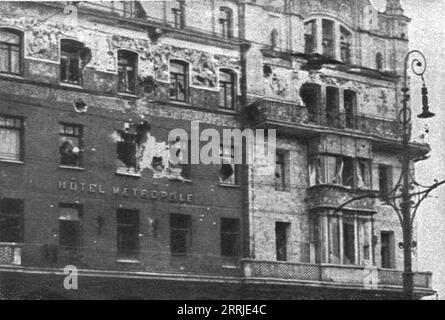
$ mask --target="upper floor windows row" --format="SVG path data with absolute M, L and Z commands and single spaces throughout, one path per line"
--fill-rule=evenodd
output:
M 229 39 L 233 37 L 233 10 L 228 7 L 219 7 L 219 18 L 217 18 L 218 22 L 218 35 L 226 39 Z M 186 21 L 185 0 L 178 0 L 175 7 L 171 9 L 172 19 L 174 27 L 178 29 L 184 29 L 186 26 Z

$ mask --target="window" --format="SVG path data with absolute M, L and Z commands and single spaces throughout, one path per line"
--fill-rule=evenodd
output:
M 274 48 L 278 47 L 279 37 L 279 36 L 278 32 L 276 28 L 275 28 L 271 31 L 270 36 L 271 47 Z
M 79 206 L 74 204 L 59 204 L 59 245 L 65 249 L 71 250 L 75 250 L 79 247 L 80 229 L 80 221 L 81 211 Z
M 82 167 L 82 148 L 83 130 L 82 126 L 78 125 L 68 124 L 60 124 L 59 128 L 59 139 L 60 165 L 64 166 L 77 167 Z
M 339 92 L 338 88 L 334 87 L 327 87 L 326 90 L 326 117 L 327 125 L 330 126 L 338 127 L 340 125 L 339 106 Z
M 371 245 L 372 239 L 373 221 L 366 216 L 362 216 L 358 213 L 346 213 L 344 212 L 337 215 L 324 216 L 320 215 L 311 219 L 312 227 L 312 242 L 314 242 L 315 256 L 316 262 L 351 265 L 364 265 L 369 263 L 373 263 L 373 254 Z M 326 236 L 320 230 L 327 230 Z
M 136 93 L 136 87 L 137 67 L 138 55 L 132 52 L 123 50 L 118 50 L 118 91 L 121 93 L 125 93 L 132 94 Z
M 185 27 L 185 23 L 184 6 L 184 1 L 177 1 L 178 7 L 172 9 L 173 18 L 174 26 L 175 28 L 182 29 Z
M 346 128 L 353 129 L 355 129 L 356 125 L 355 124 L 355 117 L 357 98 L 356 92 L 349 90 L 345 90 L 344 93 L 344 98 L 345 120 L 345 124 Z
M 322 184 L 331 184 L 340 185 L 351 188 L 367 189 L 371 189 L 371 162 L 367 159 L 356 159 L 344 156 L 322 155 L 309 158 L 309 181 L 311 186 Z
M 315 52 L 316 48 L 316 22 L 317 21 L 313 20 L 312 21 L 306 22 L 304 26 L 305 30 L 305 53 L 307 54 L 311 54 Z
M 178 60 L 170 60 L 170 84 L 171 82 L 170 91 L 170 99 L 183 102 L 188 102 L 188 63 Z
M 351 63 L 351 50 L 352 34 L 345 28 L 341 26 L 340 29 L 341 36 L 340 37 L 340 47 L 341 59 L 344 63 L 349 64 Z
M 329 57 L 329 58 L 333 58 L 335 57 L 334 36 L 334 22 L 329 20 L 323 20 L 322 23 L 322 34 L 323 38 L 322 41 L 323 55 Z
M 132 18 L 134 15 L 134 2 L 132 1 L 123 1 L 123 13 L 124 17 Z
M 239 248 L 240 242 L 239 244 L 240 234 L 240 226 L 239 219 L 225 218 L 221 218 L 221 225 L 220 229 L 221 235 L 221 256 L 228 257 L 235 257 L 239 255 Z
M 220 25 L 220 32 L 222 37 L 228 39 L 232 38 L 232 23 L 233 25 L 232 18 L 232 9 L 226 7 L 222 7 L 221 9 L 220 7 L 220 17 L 219 21 Z
M 24 241 L 23 236 L 23 227 L 24 209 L 24 205 L 23 200 L 2 198 L 0 200 L 0 242 L 11 243 L 20 243 Z
M 276 246 L 276 257 L 277 261 L 287 261 L 288 259 L 288 245 L 289 237 L 290 223 L 280 222 L 276 222 L 275 224 Z
M 139 210 L 119 209 L 117 211 L 117 252 L 119 257 L 128 258 L 136 258 L 139 252 Z
M 388 197 L 390 192 L 391 192 L 393 187 L 392 182 L 393 177 L 392 176 L 392 166 L 380 165 L 378 166 L 379 180 L 379 187 L 380 195 L 384 200 Z
M 382 231 L 381 234 L 381 267 L 387 269 L 394 269 L 395 267 L 395 251 L 394 232 L 390 231 Z
M 321 86 L 314 84 L 303 84 L 300 91 L 300 95 L 305 105 L 308 112 L 308 120 L 311 122 L 318 122 L 318 119 L 321 101 Z
M 185 255 L 190 252 L 191 240 L 191 216 L 187 215 L 175 214 L 170 215 L 170 250 L 173 255 Z
M 238 181 L 237 180 L 237 173 L 236 166 L 234 162 L 234 150 L 233 146 L 225 146 L 221 145 L 221 151 L 222 149 L 221 158 L 221 165 L 219 173 L 219 180 L 221 184 L 236 185 Z
M 219 107 L 226 109 L 234 110 L 235 108 L 236 95 L 235 92 L 235 74 L 233 71 L 226 69 L 221 69 L 219 74 L 220 76 L 219 82 L 220 86 Z
M 72 40 L 61 39 L 61 50 L 60 73 L 60 78 L 61 82 L 72 84 L 80 85 L 81 81 L 81 66 L 82 60 L 81 56 L 83 52 L 84 47 L 82 43 Z
M 23 138 L 23 120 L 19 118 L 0 115 L 0 160 L 7 160 L 18 161 L 22 160 Z
M 23 40 L 22 32 L 17 31 L 12 29 L 0 29 L 0 72 L 5 73 L 18 75 L 22 74 L 22 46 Z
M 382 52 L 381 54 L 380 52 L 376 54 L 376 68 L 378 71 L 382 71 L 383 69 L 383 57 Z
M 139 162 L 141 158 L 143 150 L 143 143 L 147 140 L 147 135 L 150 130 L 150 125 L 145 121 L 138 123 L 125 123 L 124 128 L 125 129 L 117 130 L 117 146 L 116 150 L 118 163 L 118 167 L 117 171 L 120 173 L 136 173 L 140 171 Z
M 284 191 L 288 190 L 288 162 L 288 153 L 284 151 L 279 151 L 277 150 L 276 156 L 275 177 L 275 190 L 278 191 Z

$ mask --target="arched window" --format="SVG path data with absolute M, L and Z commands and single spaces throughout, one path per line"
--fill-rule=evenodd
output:
M 219 18 L 221 36 L 224 38 L 229 39 L 233 36 L 233 14 L 232 9 L 231 9 L 227 7 L 221 7 L 220 10 L 220 20 Z
M 310 122 L 317 122 L 318 117 L 321 107 L 321 86 L 315 84 L 307 83 L 302 86 L 300 91 L 300 95 L 307 109 Z
M 219 103 L 219 107 L 226 109 L 231 109 L 231 110 L 235 109 L 236 94 L 235 93 L 236 84 L 235 81 L 236 77 L 234 71 L 227 69 L 221 69 L 219 75 L 220 94 Z
M 189 66 L 186 62 L 179 60 L 170 60 L 170 99 L 178 101 L 187 102 L 189 98 L 188 89 L 189 84 L 188 83 L 188 75 L 189 69 L 188 71 Z
M 18 75 L 22 74 L 22 63 L 23 55 L 22 57 L 23 43 L 23 33 L 19 31 L 12 29 L 4 28 L 0 30 L 0 72 L 5 73 Z
M 84 45 L 78 41 L 67 39 L 62 39 L 61 42 L 60 72 L 60 81 L 65 83 L 76 84 L 80 84 L 81 76 L 81 51 L 84 47 Z
M 132 94 L 136 93 L 136 85 L 137 69 L 138 55 L 134 52 L 123 50 L 118 50 L 118 92 L 123 93 L 127 93 Z
M 278 46 L 279 36 L 278 32 L 276 28 L 275 28 L 271 31 L 270 38 L 272 48 L 276 48 Z
M 376 69 L 380 71 L 384 70 L 383 69 L 383 57 L 382 53 L 378 52 L 376 55 Z

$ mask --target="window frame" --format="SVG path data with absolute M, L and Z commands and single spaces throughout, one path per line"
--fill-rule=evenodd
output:
M 8 71 L 1 71 L 0 69 L 0 74 L 3 74 L 19 76 L 23 76 L 24 72 L 24 32 L 13 28 L 2 27 L 4 28 L 0 28 L 0 31 L 4 31 L 11 34 L 18 36 L 19 40 L 19 44 L 12 44 L 5 41 L 0 40 L 0 50 L 3 50 L 2 45 L 7 47 L 6 51 L 8 56 Z M 19 72 L 12 72 L 12 47 L 17 48 L 16 52 L 18 52 L 18 66 Z
M 82 70 L 81 65 L 82 61 L 81 52 L 81 48 L 83 47 L 83 43 L 73 39 L 60 39 L 60 73 L 59 71 L 60 82 L 64 84 L 82 86 Z M 72 66 L 73 60 L 76 60 L 77 76 L 77 80 L 70 81 L 70 77 L 72 76 L 72 72 L 71 68 Z M 71 45 L 75 48 L 74 52 L 64 49 L 64 45 Z M 62 76 L 65 74 L 65 77 Z
M 118 258 L 135 258 L 139 257 L 140 251 L 140 221 L 141 223 L 140 214 L 140 210 L 136 209 L 118 208 L 116 211 L 116 242 L 117 254 Z M 134 219 L 133 223 L 126 221 L 121 221 L 124 219 L 120 219 L 121 215 L 127 215 L 130 214 L 134 215 L 132 218 Z M 131 242 L 132 241 L 134 242 L 135 248 L 133 249 L 124 248 L 123 245 L 124 242 Z M 128 239 L 122 240 L 124 237 L 128 237 L 127 230 L 131 230 L 134 233 L 129 241 Z M 125 230 L 125 232 L 122 231 Z
M 117 51 L 118 83 L 118 90 L 117 90 L 119 94 L 128 94 L 133 95 L 137 94 L 137 84 L 139 61 L 139 54 L 135 52 L 128 50 L 123 49 L 119 49 Z M 121 86 L 121 71 L 124 76 L 123 78 L 124 82 L 123 89 Z M 126 64 L 121 63 L 121 58 L 127 60 Z M 132 77 L 129 76 L 130 70 L 131 67 L 133 73 L 134 73 Z M 131 87 L 131 80 L 133 81 L 132 88 Z M 131 59 L 133 63 L 130 63 Z
M 233 38 L 233 11 L 231 8 L 227 7 L 220 7 L 220 19 L 219 17 L 220 33 L 221 37 L 225 39 L 229 39 Z
M 235 148 L 232 144 L 230 147 L 230 152 L 230 156 L 228 155 L 227 150 L 229 146 L 224 146 L 224 144 L 220 144 L 221 151 L 220 155 L 221 163 L 220 168 L 218 176 L 219 180 L 219 185 L 228 186 L 239 186 L 238 167 L 238 166 L 235 162 Z M 227 178 L 226 180 L 222 180 L 221 177 L 221 172 L 223 169 L 224 164 L 225 165 L 231 165 L 233 169 L 233 171 L 232 175 Z M 234 181 L 226 181 L 229 180 L 229 179 Z
M 218 103 L 219 108 L 226 110 L 230 110 L 235 111 L 237 103 L 236 104 L 237 94 L 237 79 L 236 72 L 230 69 L 225 68 L 221 68 L 219 71 L 219 95 L 220 95 Z M 222 80 L 222 73 L 230 77 L 231 81 L 226 81 Z M 229 94 L 231 98 L 231 102 L 229 106 L 228 99 Z M 222 97 L 224 97 L 224 105 L 221 105 Z M 227 88 L 229 85 L 231 88 Z
M 289 261 L 290 238 L 291 230 L 291 222 L 275 221 L 275 253 L 276 261 L 285 262 Z M 284 247 L 284 251 L 279 251 Z M 280 233 L 283 232 L 283 234 Z
M 78 146 L 79 150 L 78 161 L 77 159 L 78 164 L 76 165 L 66 164 L 62 163 L 62 158 L 63 156 L 60 151 L 60 155 L 59 166 L 77 168 L 83 168 L 84 163 L 83 162 L 84 143 L 83 134 L 84 129 L 83 125 L 61 122 L 59 125 L 59 151 L 61 147 L 62 137 L 69 137 L 78 139 Z M 74 134 L 67 133 L 65 132 L 67 127 L 73 129 Z M 76 135 L 76 128 L 78 133 Z M 64 131 L 62 134 L 62 130 Z
M 13 119 L 14 122 L 19 121 L 20 125 L 18 128 L 15 124 L 15 126 L 1 125 L 0 123 L 0 129 L 2 129 L 10 131 L 15 130 L 13 131 L 18 131 L 18 136 L 20 147 L 19 145 L 18 155 L 19 156 L 14 159 L 1 157 L 1 153 L 0 156 L 0 161 L 14 161 L 23 162 L 24 158 L 24 153 L 25 149 L 24 144 L 24 121 L 25 119 L 23 117 L 3 114 L 0 113 L 0 120 L 2 117 L 5 124 L 8 119 Z
M 192 250 L 192 223 L 193 223 L 191 215 L 184 214 L 172 213 L 170 216 L 170 252 L 172 256 L 177 257 L 184 257 L 190 255 Z M 177 244 L 178 239 L 173 239 L 179 235 L 179 238 L 185 237 L 186 243 L 182 244 L 184 250 L 178 250 L 179 247 L 176 247 L 176 242 Z M 173 220 L 176 218 L 184 220 L 178 222 L 177 225 L 173 225 Z M 185 223 L 183 227 L 179 226 L 182 222 Z
M 172 59 L 169 61 L 170 91 L 170 100 L 173 101 L 185 103 L 188 103 L 190 98 L 190 82 L 189 78 L 190 68 L 190 64 L 184 60 Z M 183 82 L 184 90 L 183 88 L 184 99 L 179 99 L 178 88 L 178 84 L 181 83 L 179 77 L 183 77 Z M 180 65 L 183 69 L 183 73 L 173 72 L 172 69 L 172 64 Z M 175 94 L 173 97 L 172 90 L 174 90 Z M 173 83 L 175 85 L 172 87 Z
M 220 217 L 220 256 L 230 258 L 238 257 L 240 254 L 241 236 L 240 219 L 236 218 L 232 218 Z M 223 230 L 224 225 L 224 221 L 234 223 L 236 230 Z M 226 248 L 225 243 L 228 238 L 229 242 L 233 242 L 229 247 L 233 248 L 234 252 L 231 254 L 228 252 L 226 252 Z M 229 248 L 228 251 L 231 251 Z
M 59 247 L 65 250 L 74 252 L 78 251 L 81 238 L 81 221 L 83 214 L 83 206 L 78 204 L 66 203 L 59 203 L 58 233 Z M 66 245 L 63 241 L 70 237 L 62 236 L 62 227 L 64 224 L 66 228 L 69 224 L 73 228 L 75 233 L 73 245 Z M 61 218 L 62 208 L 71 209 L 77 209 L 78 220 L 69 220 Z
M 305 49 L 305 54 L 309 55 L 315 53 L 317 49 L 317 36 L 316 38 L 317 32 L 317 21 L 314 19 L 307 21 L 304 24 L 304 31 Z M 307 33 L 308 28 L 306 27 L 311 26 L 311 33 Z
M 4 240 L 6 238 L 2 238 L 3 240 L 0 240 L 0 242 L 11 243 L 24 243 L 24 199 L 9 198 L 5 197 L 0 199 L 0 226 L 5 222 L 4 217 L 7 217 L 7 219 L 12 219 L 16 220 L 16 228 L 15 235 L 17 238 L 12 241 L 8 240 Z M 6 206 L 5 202 L 9 202 L 14 203 L 18 208 L 18 210 L 14 212 L 4 212 L 4 206 Z M 0 237 L 5 236 L 5 233 L 1 232 Z M 0 227 L 0 230 L 2 230 L 2 227 Z

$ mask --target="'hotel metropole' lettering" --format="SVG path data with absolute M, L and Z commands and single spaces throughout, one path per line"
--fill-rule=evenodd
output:
M 192 203 L 193 199 L 193 194 L 187 194 L 175 192 L 164 191 L 143 189 L 137 188 L 120 187 L 112 186 L 111 191 L 114 196 L 145 199 L 152 200 L 159 200 L 177 202 L 183 202 Z M 69 181 L 59 181 L 58 186 L 59 190 L 65 190 L 75 192 L 79 192 L 93 194 L 106 194 L 107 188 L 100 184 L 90 184 L 82 182 L 77 182 L 74 180 Z

